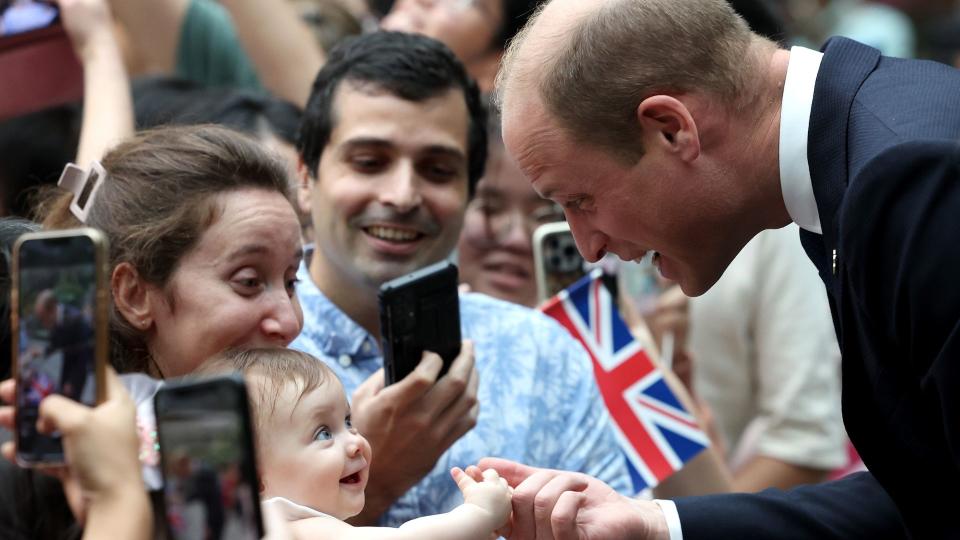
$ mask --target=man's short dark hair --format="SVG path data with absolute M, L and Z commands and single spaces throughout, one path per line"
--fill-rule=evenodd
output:
M 297 145 L 298 152 L 311 175 L 315 175 L 324 149 L 328 143 L 335 123 L 333 102 L 336 90 L 344 80 L 372 86 L 406 100 L 418 102 L 440 95 L 451 89 L 459 88 L 463 93 L 469 116 L 467 144 L 468 162 L 468 192 L 472 196 L 476 183 L 483 174 L 487 152 L 486 113 L 476 84 L 467 74 L 462 64 L 446 46 L 435 40 L 419 35 L 382 31 L 351 38 L 345 41 L 331 52 L 326 63 L 315 79 L 301 125 Z

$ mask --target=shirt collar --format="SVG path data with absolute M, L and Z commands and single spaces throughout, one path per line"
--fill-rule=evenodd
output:
M 298 272 L 297 294 L 304 312 L 304 321 L 303 334 L 309 334 L 309 338 L 319 345 L 324 354 L 334 358 L 345 354 L 358 359 L 379 357 L 379 348 L 373 336 L 347 315 L 318 289 L 311 277 L 307 263 L 311 257 L 313 247 L 308 245 L 305 249 L 305 255 Z
M 808 160 L 808 143 L 809 125 L 816 80 L 823 54 L 819 52 L 801 47 L 793 47 L 790 54 L 782 101 L 779 147 L 779 162 L 781 187 L 786 208 L 792 220 L 800 227 L 811 232 L 822 234 L 821 222 L 813 189 Z

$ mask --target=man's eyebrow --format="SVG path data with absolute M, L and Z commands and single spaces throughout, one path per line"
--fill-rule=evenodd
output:
M 358 147 L 367 147 L 392 148 L 396 145 L 390 140 L 377 137 L 367 136 L 361 136 L 349 139 L 341 144 L 342 148 L 347 150 Z M 459 147 L 441 144 L 434 144 L 418 149 L 417 153 L 422 154 L 441 154 L 450 155 L 462 159 L 467 159 L 465 154 Z
M 389 148 L 393 146 L 391 142 L 385 139 L 374 137 L 369 137 L 363 136 L 350 139 L 342 143 L 341 147 L 346 150 L 358 147 L 376 147 Z

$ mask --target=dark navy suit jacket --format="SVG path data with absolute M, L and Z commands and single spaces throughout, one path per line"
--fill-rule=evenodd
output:
M 708 538 L 960 538 L 960 245 L 960 71 L 935 63 L 882 57 L 876 50 L 840 37 L 827 43 L 815 88 L 808 143 L 808 159 L 824 235 L 801 231 L 801 241 L 827 287 L 842 355 L 843 416 L 850 437 L 870 471 L 832 483 L 782 492 L 771 490 L 758 494 L 677 499 L 685 540 Z

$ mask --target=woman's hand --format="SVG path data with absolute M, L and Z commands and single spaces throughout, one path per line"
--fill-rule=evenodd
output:
M 98 47 L 106 46 L 113 47 L 114 40 L 111 15 L 106 0 L 57 0 L 61 13 L 63 24 L 71 40 L 75 52 L 82 62 L 88 61 L 92 55 L 96 54 Z

